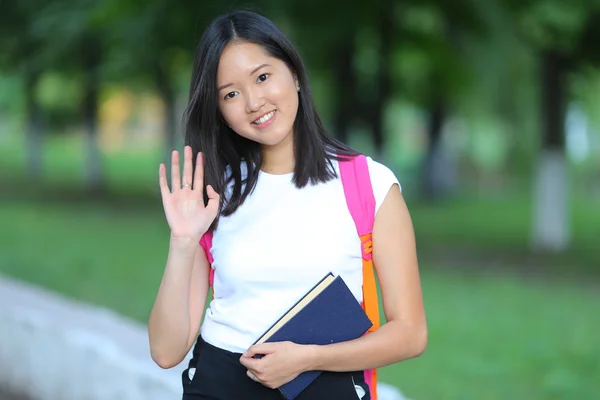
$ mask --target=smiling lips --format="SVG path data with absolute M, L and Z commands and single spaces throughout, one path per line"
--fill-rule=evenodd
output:
M 274 119 L 274 118 L 276 111 L 275 109 L 259 118 L 252 123 L 253 124 L 261 128 L 263 128 L 271 124 Z

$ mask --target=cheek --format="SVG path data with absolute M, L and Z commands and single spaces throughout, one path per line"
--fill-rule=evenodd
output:
M 298 95 L 296 91 L 294 91 L 289 94 L 288 107 L 288 113 L 295 119 L 298 110 L 299 104 L 299 99 Z
M 270 97 L 273 103 L 277 105 L 280 108 L 284 109 L 288 114 L 293 113 L 297 111 L 299 101 L 297 91 L 289 89 L 288 85 L 284 86 L 286 87 L 279 86 L 270 91 Z
M 220 107 L 220 111 L 226 123 L 232 126 L 234 126 L 240 122 L 241 118 L 243 118 L 243 109 L 237 104 L 232 103 L 225 106 Z

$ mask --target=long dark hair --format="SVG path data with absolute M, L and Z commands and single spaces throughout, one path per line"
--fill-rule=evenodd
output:
M 197 47 L 191 81 L 188 106 L 184 113 L 185 143 L 193 148 L 194 157 L 201 150 L 204 157 L 204 182 L 211 185 L 221 196 L 220 214 L 226 216 L 233 214 L 256 186 L 262 161 L 261 145 L 235 133 L 223 120 L 218 108 L 217 84 L 216 79 L 219 60 L 224 49 L 231 41 L 238 40 L 260 45 L 273 57 L 282 60 L 296 76 L 300 84 L 298 112 L 294 124 L 294 144 L 295 166 L 292 182 L 299 188 L 312 184 L 329 181 L 337 176 L 331 161 L 358 155 L 356 151 L 328 135 L 318 115 L 312 97 L 305 67 L 298 52 L 282 32 L 268 18 L 249 11 L 236 11 L 216 18 L 205 31 Z M 246 181 L 242 181 L 241 164 L 245 159 L 248 173 Z M 230 194 L 225 200 L 225 188 L 232 181 L 234 185 Z M 233 173 L 226 182 L 225 172 L 228 165 Z

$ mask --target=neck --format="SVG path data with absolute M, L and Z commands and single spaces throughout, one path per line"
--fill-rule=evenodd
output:
M 262 146 L 262 161 L 261 170 L 266 173 L 278 175 L 292 173 L 295 167 L 295 159 L 294 152 L 293 135 L 288 135 L 282 142 L 272 146 Z

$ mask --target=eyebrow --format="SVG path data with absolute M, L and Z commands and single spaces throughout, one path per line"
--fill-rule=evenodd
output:
M 261 65 L 252 70 L 249 75 L 252 75 L 261 69 L 268 66 L 272 66 L 269 64 L 261 64 Z M 233 86 L 233 83 L 227 83 L 229 84 L 225 84 L 218 87 L 218 91 L 220 91 L 228 87 Z

